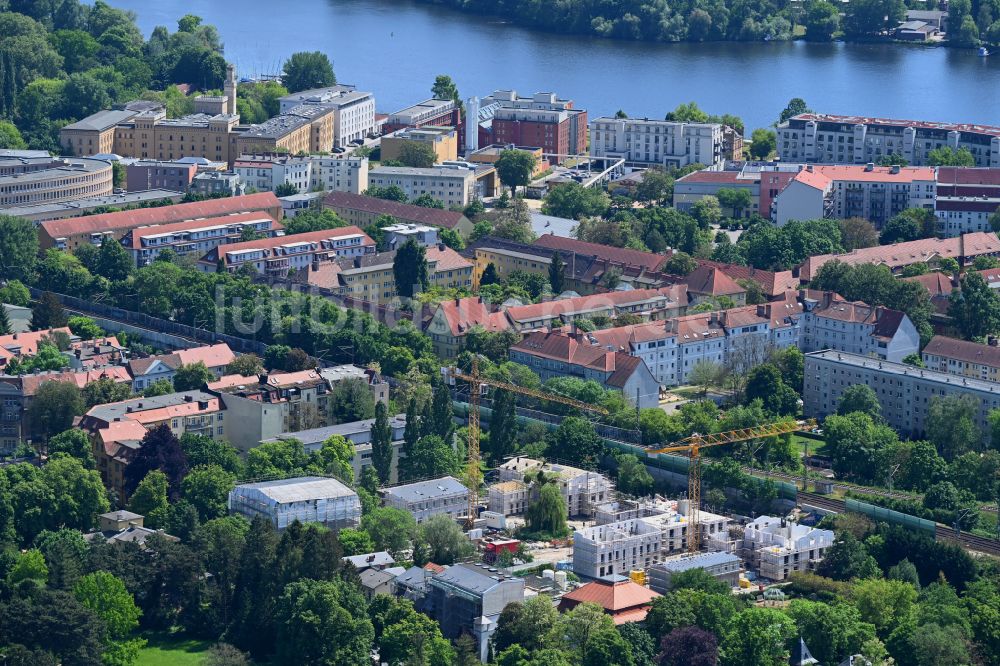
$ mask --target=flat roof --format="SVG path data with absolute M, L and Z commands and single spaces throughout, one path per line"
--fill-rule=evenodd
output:
M 320 443 L 332 436 L 338 435 L 346 437 L 363 432 L 369 432 L 374 425 L 375 419 L 364 420 L 330 426 L 294 431 L 285 432 L 275 437 L 263 441 L 274 442 L 284 439 L 296 439 L 306 445 Z M 405 414 L 400 414 L 389 418 L 389 427 L 395 429 L 405 427 Z
M 653 568 L 661 568 L 674 573 L 723 564 L 729 564 L 735 562 L 739 562 L 739 558 L 734 554 L 726 552 L 706 552 L 687 557 L 664 561 L 654 565 Z
M 830 350 L 810 352 L 805 355 L 806 360 L 814 358 L 850 366 L 876 370 L 883 373 L 899 376 L 909 376 L 940 384 L 947 384 L 960 388 L 988 393 L 1000 393 L 1000 383 L 971 378 L 928 369 L 923 369 L 905 364 L 879 360 L 864 356 Z
M 31 163 L 47 164 L 48 168 L 34 169 L 22 172 L 0 175 L 0 185 L 8 185 L 15 186 L 22 183 L 40 181 L 46 181 L 75 173 L 82 173 L 93 172 L 111 168 L 111 162 L 89 158 L 68 157 L 64 158 L 27 158 L 8 157 L 0 159 L 0 168 L 11 165 Z
M 245 489 L 255 489 L 278 503 L 287 503 L 307 501 L 317 499 L 356 496 L 355 492 L 338 480 L 324 477 L 310 476 L 238 485 L 234 490 Z
M 385 496 L 397 498 L 405 502 L 416 502 L 434 499 L 459 494 L 467 494 L 468 490 L 462 483 L 452 476 L 445 477 L 388 488 L 383 491 Z
M 444 177 L 453 177 L 462 178 L 475 177 L 475 170 L 464 168 L 440 167 L 419 168 L 417 167 L 398 167 L 380 166 L 369 171 L 369 177 L 382 175 L 391 176 L 421 176 Z
M 138 112 L 129 110 L 101 110 L 76 122 L 65 126 L 62 130 L 71 130 L 102 131 L 115 126 L 136 116 Z

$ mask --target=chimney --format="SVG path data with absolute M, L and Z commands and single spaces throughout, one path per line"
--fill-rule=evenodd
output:
M 806 166 L 806 171 L 810 173 L 814 172 L 814 168 L 812 164 L 810 164 Z
M 440 242 L 436 245 L 438 245 L 438 249 L 443 252 L 447 246 L 446 245 L 444 242 Z
M 864 171 L 866 172 L 870 172 L 874 171 L 874 167 L 875 167 L 874 163 L 868 162 L 865 166 Z
M 311 264 L 311 269 L 314 273 L 318 271 L 320 266 L 320 262 L 318 256 L 314 255 Z
M 361 258 L 359 257 L 355 257 L 353 261 L 353 264 L 354 268 L 361 268 Z
M 1000 346 L 1000 338 L 999 338 L 995 336 L 989 336 L 988 339 L 988 345 L 993 347 L 997 347 Z
M 198 405 L 199 410 L 207 410 L 209 405 L 208 401 L 200 401 L 199 400 Z
M 892 165 L 890 171 L 891 174 L 899 174 L 901 170 L 901 166 L 899 165 Z
M 832 297 L 833 293 L 830 291 L 825 291 L 823 294 L 823 308 L 829 308 L 832 302 Z
M 184 397 L 184 401 L 187 402 L 193 402 L 193 396 L 191 395 L 185 395 Z

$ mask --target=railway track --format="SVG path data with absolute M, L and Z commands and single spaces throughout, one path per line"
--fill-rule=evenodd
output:
M 971 534 L 966 532 L 956 533 L 954 529 L 946 525 L 936 524 L 935 539 L 940 542 L 957 544 L 966 550 L 993 555 L 1000 556 L 1000 541 L 994 539 Z M 835 512 L 846 512 L 846 505 L 844 501 L 822 495 L 799 491 L 798 496 L 798 503 L 813 506 L 817 508 Z

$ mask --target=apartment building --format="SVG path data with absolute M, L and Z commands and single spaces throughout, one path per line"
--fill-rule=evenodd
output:
M 220 246 L 238 242 L 246 231 L 270 237 L 282 232 L 285 227 L 265 213 L 254 212 L 200 219 L 161 225 L 141 227 L 128 231 L 121 241 L 138 267 L 146 266 L 153 262 L 166 248 L 180 255 L 192 254 L 199 257 Z
M 166 206 L 123 211 L 73 218 L 48 220 L 39 224 L 39 245 L 42 250 L 53 248 L 73 251 L 84 244 L 100 245 L 106 236 L 120 241 L 129 230 L 144 226 L 160 225 L 197 219 L 252 212 L 265 213 L 278 222 L 282 219 L 281 203 L 271 192 L 177 204 Z
M 358 257 L 375 253 L 375 242 L 356 226 L 349 226 L 334 229 L 265 238 L 216 246 L 205 253 L 198 262 L 198 269 L 207 272 L 223 271 L 233 273 L 245 266 L 251 267 L 259 273 L 277 277 L 286 277 L 290 272 L 306 268 L 315 263 L 328 263 L 340 258 Z
M 335 530 L 358 526 L 361 516 L 361 505 L 357 493 L 336 479 L 309 476 L 238 485 L 229 493 L 228 504 L 230 513 L 244 516 L 248 521 L 260 515 L 270 520 L 276 529 L 282 530 L 296 521 L 303 523 L 318 523 Z
M 669 559 L 654 565 L 647 572 L 649 587 L 660 594 L 668 594 L 672 589 L 672 579 L 674 575 L 695 569 L 701 569 L 713 577 L 733 587 L 738 585 L 741 568 L 740 558 L 730 552 L 706 552 L 684 557 Z
M 760 198 L 761 182 L 760 171 L 743 168 L 738 170 L 727 169 L 723 170 L 708 169 L 692 172 L 674 181 L 674 207 L 683 212 L 689 212 L 698 201 L 709 196 L 717 196 L 721 189 L 745 190 L 750 194 L 751 203 L 748 208 L 737 211 L 725 211 L 737 219 L 751 216 L 756 213 L 768 218 L 769 211 L 761 207 Z
M 580 529 L 574 533 L 573 554 L 573 571 L 579 576 L 589 579 L 617 574 L 626 575 L 634 569 L 648 569 L 662 561 L 669 555 L 686 551 L 688 535 L 688 504 L 686 500 L 671 503 L 670 508 L 663 513 Z M 727 532 L 730 519 L 726 517 L 703 511 L 699 512 L 699 525 L 703 541 Z
M 670 169 L 696 164 L 711 166 L 721 163 L 724 158 L 724 126 L 717 123 L 690 123 L 661 120 L 602 117 L 590 122 L 590 156 L 595 157 L 607 157 L 625 160 L 627 166 L 660 166 Z
M 973 232 L 950 238 L 931 238 L 855 250 L 849 253 L 839 254 L 815 255 L 805 260 L 797 269 L 799 279 L 806 282 L 812 279 L 826 262 L 834 260 L 850 265 L 873 264 L 886 266 L 895 273 L 900 272 L 904 267 L 918 263 L 925 263 L 935 267 L 942 258 L 954 258 L 963 267 L 971 265 L 978 256 L 1000 257 L 1000 240 L 994 232 Z
M 153 189 L 165 189 L 180 192 L 187 192 L 190 188 L 193 179 L 198 171 L 197 165 L 192 162 L 145 160 L 137 160 L 126 165 L 126 191 L 143 191 Z
M 381 166 L 369 171 L 369 187 L 387 187 L 395 185 L 401 188 L 410 200 L 415 199 L 425 194 L 443 202 L 446 208 L 454 206 L 464 207 L 477 198 L 477 179 L 475 170 L 461 167 L 441 166 L 428 168 L 394 167 Z
M 325 105 L 312 105 L 304 104 L 295 107 L 258 125 L 252 125 L 236 134 L 236 152 L 230 161 L 239 155 L 267 152 L 274 152 L 277 148 L 293 154 L 301 153 L 330 152 L 334 145 L 334 121 L 335 109 Z
M 773 200 L 771 214 L 776 223 L 781 226 L 792 220 L 863 218 L 880 227 L 892 217 L 910 208 L 934 209 L 937 188 L 935 170 L 929 167 L 878 167 L 870 163 L 864 166 L 838 166 L 807 165 L 792 178 Z
M 525 597 L 525 583 L 523 578 L 508 576 L 483 564 L 456 564 L 427 577 L 427 603 L 431 616 L 438 622 L 445 638 L 454 639 L 467 632 L 476 642 L 478 658 L 484 663 L 489 661 L 490 639 L 496 630 L 500 614 L 509 604 L 523 601 Z
M 991 339 L 989 344 L 982 344 L 938 335 L 933 338 L 922 351 L 922 358 L 927 368 L 950 374 L 987 381 L 1000 381 L 1000 349 L 995 338 Z
M 328 289 L 338 294 L 374 302 L 390 300 L 398 296 L 393 267 L 397 250 L 367 254 L 318 263 L 314 262 L 292 277 L 297 281 L 317 287 Z M 446 245 L 440 243 L 426 248 L 429 284 L 446 289 L 453 288 L 472 288 L 472 264 Z
M 702 264 L 684 278 L 692 307 L 705 302 L 714 303 L 720 302 L 722 298 L 728 299 L 734 305 L 740 306 L 745 304 L 747 290 L 730 277 L 721 268 Z
M 464 346 L 465 337 L 472 328 L 481 327 L 488 332 L 507 331 L 511 326 L 504 312 L 494 309 L 480 297 L 466 297 L 444 301 L 438 304 L 424 330 L 431 339 L 435 353 L 440 359 L 454 359 Z
M 814 570 L 834 542 L 835 532 L 789 522 L 784 517 L 760 516 L 745 526 L 743 539 L 738 545 L 740 555 L 750 568 L 758 572 L 761 577 L 774 581 L 783 581 L 793 572 Z
M 201 435 L 216 439 L 228 439 L 226 429 L 226 409 L 217 396 L 197 390 L 173 393 L 149 398 L 144 397 L 94 406 L 82 417 L 79 427 L 91 436 L 95 459 L 105 485 L 123 501 L 127 499 L 124 488 L 125 469 L 141 446 L 141 442 L 147 431 L 164 424 L 178 437 L 188 433 Z
M 224 375 L 226 367 L 235 360 L 236 356 L 225 342 L 177 350 L 171 353 L 129 359 L 127 366 L 132 379 L 134 393 L 140 393 L 157 381 L 162 380 L 172 381 L 177 370 L 182 366 L 203 363 L 210 372 L 218 379 Z
M 18 206 L 58 203 L 83 198 L 111 195 L 113 188 L 113 169 L 110 162 L 96 159 L 33 157 L 0 157 L 0 209 Z
M 279 98 L 279 113 L 285 113 L 300 105 L 312 105 L 333 107 L 334 146 L 342 147 L 376 133 L 378 129 L 375 110 L 375 101 L 373 93 L 361 91 L 350 85 L 337 85 L 325 88 L 305 90 Z
M 409 142 L 430 146 L 435 155 L 435 163 L 439 164 L 449 160 L 453 161 L 458 159 L 458 142 L 457 130 L 453 127 L 444 127 L 427 125 L 416 128 L 410 127 L 401 129 L 382 137 L 380 143 L 381 153 L 380 157 L 381 161 L 398 160 L 405 145 Z
M 325 156 L 304 156 L 300 157 L 259 155 L 242 155 L 234 164 L 234 170 L 248 186 L 260 191 L 273 191 L 283 185 L 293 185 L 301 194 L 318 190 L 346 192 L 360 194 L 368 188 L 368 158 Z
M 799 285 L 791 270 L 783 271 L 770 271 L 734 264 L 727 264 L 708 260 L 698 259 L 699 267 L 707 266 L 719 269 L 724 274 L 741 286 L 744 281 L 751 281 L 758 284 L 769 301 L 785 300 L 787 292 L 797 290 Z
M 563 156 L 549 161 L 560 162 L 565 156 L 582 154 L 586 151 L 587 115 L 586 110 L 576 109 L 572 100 L 560 98 L 555 93 L 539 92 L 529 97 L 521 96 L 514 90 L 498 90 L 481 100 L 480 108 L 493 110 L 490 137 L 494 144 L 540 147 L 547 156 Z
M 142 100 L 136 100 L 125 105 L 120 109 L 102 110 L 76 122 L 64 126 L 60 131 L 60 144 L 67 154 L 82 156 L 116 153 L 116 135 L 119 125 L 132 119 L 141 113 L 156 112 L 162 108 L 159 103 Z
M 852 302 L 830 292 L 823 292 L 815 298 L 808 296 L 803 299 L 804 310 L 800 325 L 799 338 L 800 349 L 805 353 L 827 349 L 900 363 L 908 355 L 920 353 L 920 336 L 912 322 L 904 313 L 881 306 L 870 306 L 862 302 Z
M 630 313 L 649 320 L 667 319 L 682 315 L 688 307 L 687 286 L 680 284 L 654 289 L 636 289 L 565 298 L 535 304 L 507 307 L 506 314 L 516 331 L 525 332 L 551 328 L 556 321 L 571 322 L 577 319 L 592 318 L 600 316 L 613 318 L 623 313 Z
M 1000 127 L 824 114 L 804 113 L 795 116 L 777 126 L 777 149 L 782 161 L 849 164 L 864 164 L 878 161 L 891 155 L 900 155 L 909 165 L 927 165 L 928 153 L 938 148 L 969 149 L 976 161 L 976 166 L 987 167 L 1000 166 Z
M 388 134 L 407 127 L 440 126 L 461 127 L 461 113 L 460 109 L 453 100 L 436 99 L 432 98 L 389 114 L 383 127 L 383 134 Z
M 490 511 L 496 511 L 506 516 L 522 514 L 537 496 L 535 489 L 528 485 L 527 478 L 540 472 L 554 479 L 566 504 L 568 517 L 593 517 L 597 507 L 606 502 L 613 496 L 614 488 L 612 482 L 600 472 L 582 469 L 558 463 L 541 461 L 523 456 L 517 456 L 504 462 L 497 469 L 499 482 L 489 488 L 489 501 Z
M 1000 207 L 1000 168 L 975 168 L 937 167 L 937 193 L 935 205 L 937 220 L 936 231 L 939 236 L 950 237 L 972 232 L 984 232 L 992 230 L 989 219 Z
M 803 406 L 805 416 L 819 418 L 835 413 L 842 393 L 847 387 L 857 384 L 868 385 L 874 390 L 881 406 L 882 416 L 888 424 L 905 436 L 920 438 L 926 433 L 925 422 L 929 403 L 936 397 L 967 394 L 976 399 L 978 407 L 974 417 L 976 425 L 987 440 L 990 429 L 988 417 L 989 412 L 1000 407 L 1000 384 L 932 369 L 921 369 L 913 366 L 833 351 L 822 351 L 805 354 Z
M 464 238 L 469 238 L 473 229 L 473 224 L 465 215 L 460 212 L 418 206 L 380 199 L 342 191 L 334 191 L 323 200 L 323 207 L 331 210 L 348 222 L 363 228 L 370 225 L 381 215 L 389 215 L 401 223 L 420 224 L 454 230 Z
M 511 348 L 509 353 L 511 362 L 523 364 L 539 375 L 543 382 L 551 378 L 569 376 L 595 381 L 606 389 L 618 391 L 628 400 L 640 408 L 656 407 L 659 403 L 659 384 L 646 365 L 637 358 L 627 354 L 580 342 L 572 337 L 553 332 L 536 331 Z
M 455 521 L 467 519 L 469 511 L 469 490 L 457 479 L 451 476 L 385 488 L 379 492 L 384 505 L 406 511 L 412 515 L 418 524 L 436 516 L 443 515 Z
M 372 466 L 372 446 L 371 433 L 375 419 L 366 420 L 282 433 L 276 437 L 263 441 L 268 442 L 286 439 L 294 439 L 302 443 L 306 452 L 310 453 L 320 450 L 324 442 L 332 436 L 342 436 L 354 445 L 354 454 L 351 461 L 355 480 L 359 481 L 365 468 Z M 392 432 L 391 439 L 393 454 L 388 482 L 395 484 L 398 480 L 398 464 L 404 443 L 405 413 L 389 417 L 389 426 Z

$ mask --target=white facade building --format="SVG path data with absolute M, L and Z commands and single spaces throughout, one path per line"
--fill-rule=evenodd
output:
M 467 168 L 442 166 L 429 168 L 395 167 L 380 166 L 369 171 L 369 187 L 387 187 L 395 185 L 401 188 L 412 201 L 425 193 L 443 202 L 446 207 L 459 206 L 464 207 L 477 197 L 477 182 L 475 170 Z
M 452 476 L 445 477 L 387 488 L 381 491 L 383 503 L 387 506 L 403 510 L 413 515 L 418 524 L 438 515 L 444 515 L 456 521 L 468 517 L 469 499 L 469 491 L 463 484 Z
M 597 578 L 614 574 L 627 575 L 633 569 L 647 569 L 667 556 L 687 550 L 688 528 L 688 501 L 669 502 L 669 508 L 661 514 L 579 529 L 574 533 L 573 554 L 573 572 L 582 577 Z M 728 531 L 729 518 L 702 511 L 699 514 L 699 524 L 703 540 L 709 540 Z
M 362 140 L 367 136 L 376 132 L 377 127 L 375 119 L 375 99 L 373 93 L 355 90 L 354 86 L 337 85 L 326 88 L 314 89 L 297 92 L 279 99 L 281 114 L 301 105 L 317 105 L 334 108 L 334 146 L 345 146 L 356 140 Z
M 834 532 L 788 522 L 783 518 L 761 516 L 745 526 L 743 540 L 739 545 L 741 557 L 764 578 L 777 581 L 785 580 L 791 572 L 813 570 L 834 542 Z
M 360 523 L 361 507 L 358 496 L 354 491 L 335 479 L 320 477 L 301 477 L 281 480 L 239 485 L 229 492 L 229 512 L 245 516 L 249 521 L 258 515 L 266 516 L 279 529 L 283 529 L 296 520 L 303 523 L 316 522 L 337 529 L 356 526 Z
M 611 481 L 601 473 L 549 462 L 543 462 L 523 456 L 518 456 L 507 461 L 498 467 L 499 478 L 501 482 L 524 482 L 526 475 L 541 470 L 547 475 L 556 476 L 560 491 L 566 503 L 569 516 L 592 516 L 597 506 L 611 499 L 613 488 Z M 512 485 L 509 489 L 516 494 L 516 488 Z
M 368 159 L 355 157 L 313 156 L 301 157 L 243 156 L 234 163 L 234 170 L 248 187 L 261 191 L 275 191 L 280 185 L 294 185 L 300 193 L 308 193 L 316 190 L 349 192 L 360 195 L 368 186 Z
M 622 119 L 603 117 L 590 122 L 590 156 L 621 158 L 628 164 L 674 168 L 696 163 L 712 166 L 722 162 L 724 140 L 723 125 L 716 123 L 691 123 L 644 119 Z

